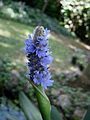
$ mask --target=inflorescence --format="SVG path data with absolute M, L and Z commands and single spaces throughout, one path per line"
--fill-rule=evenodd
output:
M 49 51 L 48 42 L 48 38 L 49 30 L 45 29 L 41 26 L 40 26 L 36 27 L 36 28 L 33 34 L 28 36 L 30 37 L 29 38 L 25 40 L 25 52 L 27 56 L 28 60 L 29 77 L 29 79 L 33 81 L 35 83 L 33 84 L 40 85 L 45 89 L 47 89 L 47 87 L 52 85 L 53 81 L 52 79 L 51 81 L 51 75 L 49 71 L 49 65 L 52 61 L 53 60 Z

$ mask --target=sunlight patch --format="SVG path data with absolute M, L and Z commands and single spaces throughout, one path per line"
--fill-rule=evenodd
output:
M 12 48 L 12 46 L 6 43 L 4 43 L 0 42 L 0 45 L 4 47 L 11 48 Z
M 0 30 L 0 35 L 7 37 L 10 37 L 11 35 L 11 33 L 7 31 L 3 30 Z
M 25 35 L 27 36 L 31 33 L 29 31 L 25 31 Z

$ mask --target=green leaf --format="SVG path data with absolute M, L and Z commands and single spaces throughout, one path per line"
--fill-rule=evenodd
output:
M 19 99 L 21 107 L 23 110 L 28 120 L 42 120 L 42 118 L 40 112 L 38 110 L 32 103 L 28 98 L 23 92 L 20 92 L 19 95 Z
M 63 120 L 62 116 L 54 105 L 53 107 L 52 105 L 51 110 L 51 120 Z
M 10 120 L 17 120 L 17 118 L 16 118 L 13 116 L 9 114 L 7 114 L 7 119 Z M 18 120 L 19 120 L 20 119 L 18 119 Z
M 43 89 L 42 86 L 35 86 L 32 82 L 33 87 L 34 87 L 37 99 L 39 108 L 43 118 L 43 120 L 51 120 L 51 107 L 50 102 Z
M 90 106 L 87 111 L 83 120 L 90 120 Z
M 5 97 L 0 97 L 0 120 L 22 120 L 20 119 L 26 120 L 25 116 L 19 107 L 16 106 L 12 101 Z

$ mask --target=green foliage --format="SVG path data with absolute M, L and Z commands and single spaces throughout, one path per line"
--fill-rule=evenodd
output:
M 60 1 L 54 0 L 48 0 L 48 2 L 45 12 L 46 14 L 54 18 L 55 18 L 59 19 L 60 17 L 60 12 L 61 6 L 59 2 Z
M 70 30 L 70 31 L 75 33 L 82 41 L 90 45 L 90 40 L 89 42 L 90 36 L 90 31 L 89 33 L 90 29 L 90 22 L 89 24 L 90 18 L 90 4 L 89 0 L 85 1 L 69 0 L 68 1 L 62 0 L 61 2 L 62 6 L 62 10 L 61 10 L 64 21 L 63 22 L 64 26 Z
M 37 8 L 42 10 L 43 4 L 44 4 L 44 0 L 40 0 L 36 1 L 38 0 L 33 0 L 32 2 L 28 2 L 30 1 L 29 0 L 25 1 L 27 5 L 32 7 Z
M 13 1 L 11 0 L 4 0 L 2 1 L 6 4 L 9 4 Z
M 46 7 L 44 12 L 48 15 L 52 17 L 57 18 L 59 17 L 59 14 L 58 15 L 57 12 L 59 13 L 59 11 L 58 7 L 59 9 L 60 7 L 59 1 L 55 0 L 31 0 L 33 1 L 25 0 L 19 0 L 23 2 L 30 7 L 37 8 L 43 12 L 44 11 L 42 11 L 45 4 L 46 4 Z M 53 13 L 53 14 L 52 15 L 52 13 Z
M 59 112 L 55 106 L 52 106 L 51 109 L 51 116 L 52 120 L 63 120 L 61 113 Z
M 0 95 L 2 96 L 4 93 L 8 98 L 12 99 L 17 97 L 18 91 L 23 89 L 24 91 L 28 91 L 29 89 L 29 85 L 27 85 L 27 80 L 25 80 L 25 75 L 23 75 L 23 72 L 19 73 L 19 70 L 18 72 L 20 66 L 16 65 L 16 63 L 11 61 L 11 60 L 8 56 L 4 56 L 4 58 L 1 58 L 0 61 Z
M 90 45 L 90 25 L 89 20 L 90 22 L 90 5 L 89 0 L 66 0 L 61 0 L 61 2 L 53 0 L 44 0 L 46 1 L 39 0 L 35 0 L 31 1 L 27 0 L 19 0 L 23 2 L 9 2 L 8 1 L 9 5 L 4 6 L 1 8 L 0 15 L 1 16 L 13 19 L 13 20 L 17 20 L 24 23 L 36 26 L 36 25 L 41 24 L 42 24 L 50 29 L 51 29 L 56 32 L 61 32 L 64 36 L 64 34 L 69 36 L 72 35 L 68 33 L 71 32 L 74 37 L 75 35 L 79 37 L 83 42 Z M 43 13 L 42 15 L 42 10 L 45 3 L 43 2 L 47 1 L 47 5 L 45 11 L 46 14 L 54 18 L 56 20 L 53 20 L 45 15 Z M 61 27 L 62 26 L 62 25 L 70 31 L 68 32 L 66 30 Z M 33 10 L 30 6 L 35 8 L 37 10 Z M 60 20 L 60 24 L 59 23 L 56 19 Z M 12 0 L 7 0 L 10 1 Z M 59 25 L 61 24 L 61 26 Z
M 43 119 L 42 119 L 41 115 L 36 107 L 28 98 L 25 94 L 26 93 L 20 92 L 19 93 L 19 101 L 21 108 L 20 108 L 15 105 L 16 104 L 11 102 L 11 101 L 4 97 L 0 98 L 0 119 L 5 120 L 9 119 L 10 120 L 45 120 Z M 55 119 L 59 120 L 63 120 L 61 115 L 58 111 L 54 106 L 52 106 L 51 111 L 51 120 L 57 120 Z M 44 119 L 47 120 L 47 117 Z M 23 110 L 24 112 L 21 111 Z
M 90 118 L 90 106 L 89 106 L 87 111 L 85 115 L 83 120 L 89 120 Z
M 0 106 L 0 120 L 8 120 L 6 119 L 11 120 L 26 120 L 26 119 L 23 112 L 21 111 L 22 110 L 15 106 L 17 105 L 14 104 L 10 101 L 3 97 L 1 98 L 0 99 L 0 103 L 1 101 Z
M 3 5 L 0 9 L 1 9 L 0 12 L 0 16 L 6 18 L 18 21 L 23 23 L 28 24 L 32 26 L 36 26 L 41 24 L 42 25 L 45 27 L 46 27 L 51 30 L 62 34 L 68 36 L 70 36 L 71 38 L 72 34 L 62 27 L 60 26 L 59 22 L 55 19 L 53 19 L 48 16 L 44 14 L 38 9 L 33 9 L 27 6 L 23 3 L 15 2 L 11 2 L 11 4 L 7 5 Z
M 19 101 L 20 105 L 23 110 L 25 114 L 27 119 L 30 120 L 42 120 L 41 114 L 40 114 L 38 110 L 31 102 L 26 95 L 22 92 L 20 92 L 19 95 Z
M 35 86 L 34 87 L 38 102 L 38 106 L 40 107 L 41 115 L 42 113 L 43 120 L 57 120 L 55 119 L 59 120 L 63 120 L 61 113 L 59 113 L 59 112 L 54 105 L 53 107 L 52 105 L 51 110 L 51 115 L 50 112 L 50 108 L 48 112 L 48 110 L 49 104 L 48 106 L 49 102 L 47 105 L 48 100 L 47 102 L 48 99 L 45 94 L 46 93 L 43 93 L 41 88 L 39 86 L 39 88 Z M 27 119 L 30 120 L 42 120 L 42 119 L 38 110 L 37 109 L 31 102 L 23 92 L 20 92 L 19 97 L 19 102 L 21 106 L 21 107 L 23 110 L 25 114 Z M 48 116 L 49 114 L 49 118 Z
M 1 57 L 0 62 L 0 84 L 4 84 L 8 81 L 9 81 L 11 76 L 10 72 L 14 67 L 15 69 L 16 65 L 12 63 L 11 62 L 9 58 L 7 57 L 6 57 L 2 59 Z
M 32 84 L 34 88 L 37 99 L 39 108 L 43 118 L 43 120 L 51 120 L 51 107 L 50 102 L 48 98 L 45 93 L 45 92 L 41 86 L 36 86 L 33 84 Z

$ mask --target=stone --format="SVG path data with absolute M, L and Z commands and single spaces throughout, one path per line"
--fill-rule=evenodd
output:
M 81 120 L 83 117 L 85 113 L 85 110 L 78 107 L 77 107 L 74 112 L 73 115 L 73 119 L 76 120 Z
M 12 75 L 18 78 L 20 78 L 20 75 L 18 71 L 13 69 L 11 72 Z
M 69 95 L 63 94 L 59 96 L 58 99 L 58 104 L 64 109 L 69 109 L 70 108 L 72 104 L 71 103 L 71 99 Z

